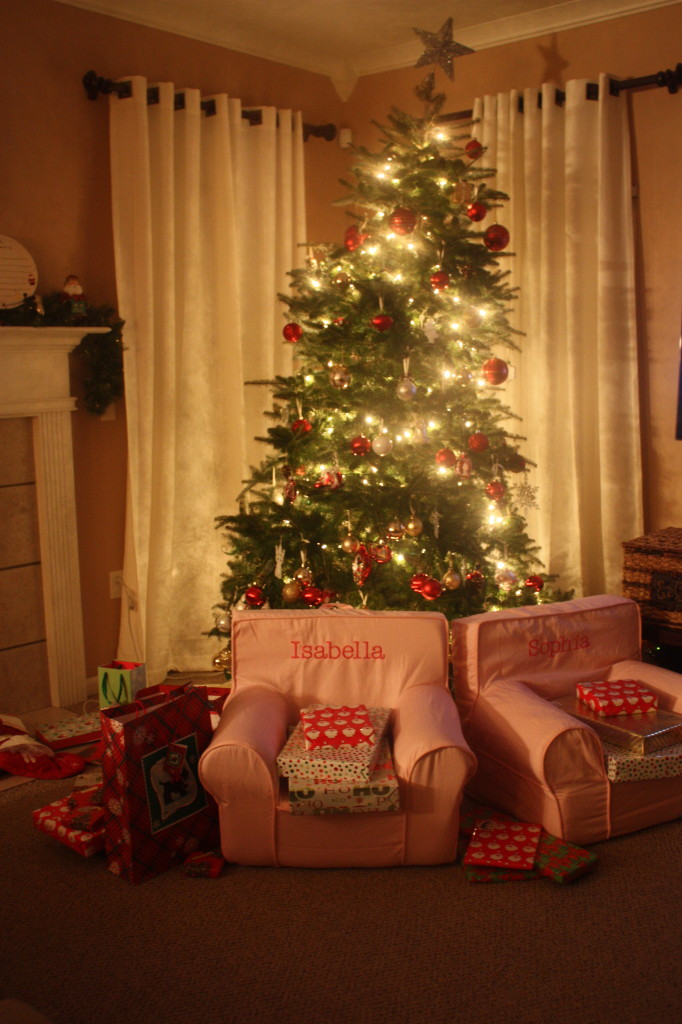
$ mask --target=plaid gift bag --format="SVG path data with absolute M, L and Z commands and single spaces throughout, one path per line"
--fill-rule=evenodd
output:
M 182 863 L 194 850 L 216 846 L 219 838 L 216 804 L 199 783 L 197 761 L 212 737 L 209 701 L 201 692 L 183 686 L 173 694 L 161 694 L 139 700 L 131 704 L 105 709 L 101 712 L 103 747 L 102 759 L 105 849 L 109 870 L 133 882 L 141 882 L 163 872 L 175 862 Z

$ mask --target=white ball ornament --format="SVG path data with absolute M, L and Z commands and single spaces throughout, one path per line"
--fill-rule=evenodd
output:
M 509 592 L 518 584 L 518 578 L 515 572 L 509 569 L 500 569 L 495 575 L 495 581 L 502 591 Z
M 215 623 L 216 627 L 220 632 L 227 633 L 230 631 L 231 625 L 231 614 L 228 612 L 221 612 L 215 616 Z
M 386 434 L 378 434 L 372 441 L 372 449 L 375 454 L 381 457 L 388 455 L 392 451 L 393 443 L 390 437 Z
M 408 377 L 403 377 L 398 383 L 396 387 L 396 395 L 400 400 L 409 401 L 415 397 L 417 389 L 416 385 L 412 379 Z

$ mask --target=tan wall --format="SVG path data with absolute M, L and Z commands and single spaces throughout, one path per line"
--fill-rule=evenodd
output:
M 132 73 L 201 89 L 203 93 L 226 92 L 250 104 L 270 104 L 302 110 L 306 123 L 339 122 L 341 103 L 327 78 L 95 14 L 49 0 L 0 0 L 0 62 L 3 84 L 0 100 L 0 233 L 19 240 L 35 258 L 40 278 L 38 291 L 43 294 L 60 288 L 67 274 L 78 273 L 92 304 L 116 304 L 110 208 L 107 98 L 89 102 L 80 79 L 91 68 L 103 77 L 118 78 Z M 79 535 L 87 675 L 116 654 L 119 603 L 109 597 L 109 573 L 122 567 L 126 462 L 125 411 L 120 401 L 114 420 L 97 419 L 80 410 L 73 417 Z M 338 184 L 346 157 L 336 144 L 313 138 L 305 146 L 310 224 L 319 224 L 315 238 L 333 236 L 339 215 L 330 204 L 342 192 Z M 73 393 L 81 394 L 80 367 L 73 359 Z M 216 565 L 216 593 L 218 597 L 221 567 Z
M 93 304 L 116 303 L 110 216 L 106 99 L 89 102 L 81 84 L 82 74 L 92 68 L 102 76 L 115 78 L 133 74 L 240 97 L 246 104 L 274 104 L 302 110 L 306 121 L 351 127 L 356 142 L 372 142 L 371 118 L 381 120 L 392 104 L 417 113 L 419 109 L 412 91 L 424 72 L 409 69 L 361 78 L 348 104 L 342 104 L 327 78 L 45 0 L 0 0 L 0 65 L 4 74 L 0 115 L 0 232 L 20 240 L 37 260 L 41 293 L 59 288 L 68 273 L 78 273 Z M 630 96 L 640 190 L 639 213 L 643 307 L 642 350 L 646 385 L 643 400 L 648 530 L 682 523 L 681 443 L 673 441 L 675 388 L 682 295 L 682 205 L 679 201 L 679 169 L 682 164 L 682 97 L 655 90 Z M 672 66 L 682 58 L 682 4 L 651 12 L 473 54 L 457 61 L 454 84 L 439 73 L 439 85 L 447 94 L 446 111 L 468 108 L 477 94 L 608 72 L 628 78 Z M 126 448 L 124 409 L 119 402 L 114 420 L 97 420 L 78 410 L 73 419 L 87 672 L 94 675 L 98 663 L 114 656 L 118 627 L 118 604 L 108 597 L 108 575 L 122 564 Z M 339 183 L 347 156 L 335 143 L 314 139 L 305 144 L 310 240 L 340 238 L 346 215 L 330 203 L 344 193 Z M 74 364 L 74 388 L 80 393 L 80 368 Z

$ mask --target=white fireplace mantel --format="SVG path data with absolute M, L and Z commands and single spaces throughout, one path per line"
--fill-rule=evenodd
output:
M 68 355 L 88 333 L 107 333 L 108 327 L 0 327 L 0 417 L 30 417 L 33 421 L 33 437 L 42 577 L 51 701 L 54 706 L 67 706 L 86 699 L 86 684 L 71 423 L 71 413 L 75 408 L 75 398 L 70 395 Z

